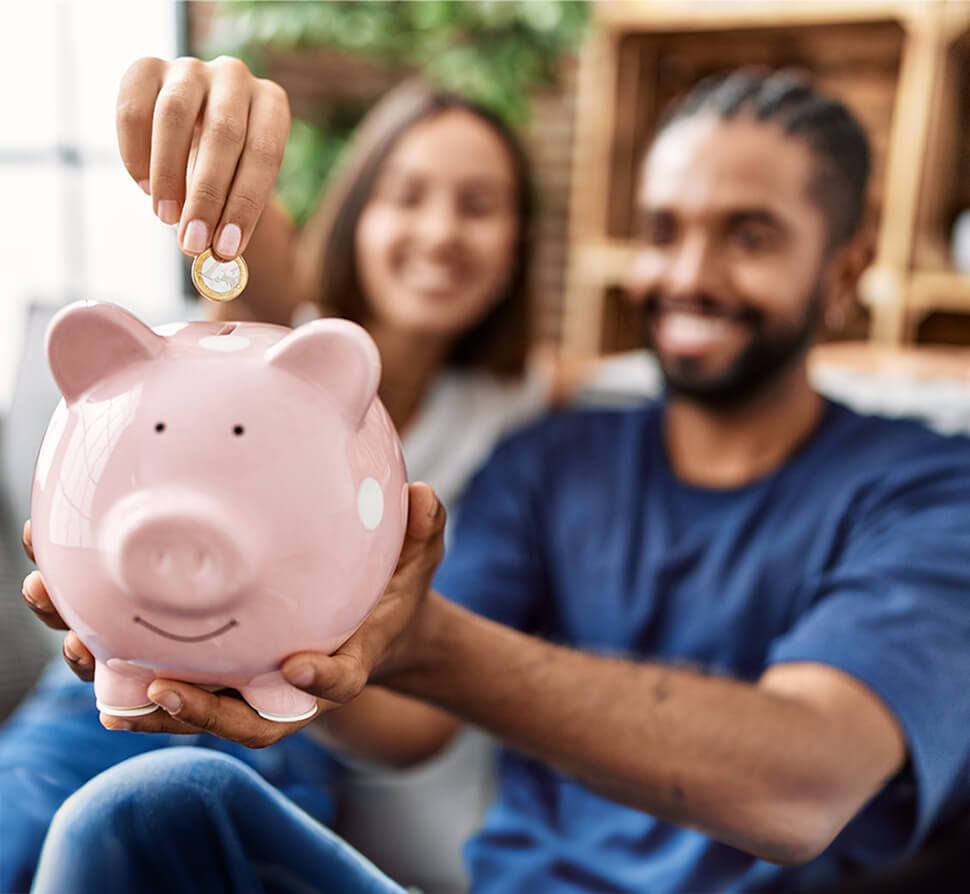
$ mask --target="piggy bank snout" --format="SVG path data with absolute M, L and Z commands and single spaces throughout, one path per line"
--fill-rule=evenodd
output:
M 135 601 L 148 607 L 185 614 L 205 614 L 226 609 L 236 602 L 242 589 L 250 578 L 245 546 L 234 536 L 228 523 L 199 507 L 186 506 L 180 509 L 160 509 L 122 524 L 115 540 L 115 574 L 122 587 Z

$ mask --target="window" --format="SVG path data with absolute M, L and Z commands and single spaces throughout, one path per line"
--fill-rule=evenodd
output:
M 122 75 L 133 60 L 148 54 L 170 59 L 178 55 L 180 10 L 174 0 L 101 0 L 97 3 L 80 3 L 69 0 L 32 0 L 4 5 L 0 20 L 0 170 L 0 413 L 8 407 L 21 352 L 26 312 L 32 302 L 54 306 L 82 298 L 117 302 L 151 324 L 188 317 L 194 310 L 183 298 L 182 265 L 172 229 L 161 224 L 151 213 L 150 201 L 126 173 L 118 155 L 114 119 L 115 100 Z

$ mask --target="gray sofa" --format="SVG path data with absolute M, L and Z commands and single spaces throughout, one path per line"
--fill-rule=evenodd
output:
M 12 401 L 8 411 L 0 420 L 0 721 L 10 713 L 39 675 L 45 662 L 58 651 L 60 637 L 42 627 L 24 607 L 21 595 L 22 579 L 33 567 L 23 552 L 20 541 L 23 522 L 27 518 L 34 459 L 49 418 L 59 396 L 47 367 L 43 351 L 43 336 L 54 309 L 34 302 L 28 308 L 24 337 L 24 349 L 17 373 Z

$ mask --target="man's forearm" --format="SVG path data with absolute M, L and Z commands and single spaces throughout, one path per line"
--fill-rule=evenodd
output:
M 450 741 L 458 730 L 459 724 L 454 717 L 424 702 L 378 687 L 369 686 L 352 701 L 342 707 L 321 713 L 313 722 L 315 734 L 333 748 L 351 757 L 398 768 L 408 767 L 430 758 Z
M 514 747 L 554 765 L 600 794 L 677 824 L 696 827 L 719 840 L 777 862 L 800 862 L 824 845 L 852 815 L 833 817 L 833 806 L 853 800 L 844 790 L 857 772 L 852 735 L 810 703 L 751 684 L 661 666 L 595 656 L 555 646 L 482 619 L 432 593 L 420 634 L 423 656 L 419 666 L 390 680 L 392 687 L 427 700 L 493 732 Z

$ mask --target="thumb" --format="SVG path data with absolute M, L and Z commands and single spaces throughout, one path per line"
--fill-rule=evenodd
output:
M 416 482 L 409 485 L 409 496 L 408 519 L 405 538 L 405 550 L 409 541 L 425 542 L 441 534 L 445 526 L 446 518 L 446 511 L 431 486 L 424 482 Z

